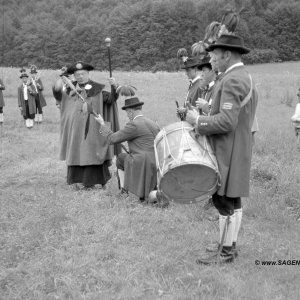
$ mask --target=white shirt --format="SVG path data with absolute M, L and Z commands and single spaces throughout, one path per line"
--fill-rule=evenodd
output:
M 195 79 L 190 80 L 190 84 L 192 84 L 198 80 L 199 78 L 200 80 L 200 76 L 199 75 L 194 78 Z
M 24 100 L 28 100 L 28 86 L 27 85 L 23 83 L 23 90 L 24 96 Z
M 241 66 L 243 66 L 245 65 L 241 62 L 234 64 L 228 68 L 225 72 L 226 73 L 233 69 L 234 68 Z

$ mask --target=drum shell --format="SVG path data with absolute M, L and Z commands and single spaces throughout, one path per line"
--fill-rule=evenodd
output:
M 196 134 L 191 125 L 186 122 L 178 122 L 164 127 L 158 134 L 155 140 L 155 149 L 156 161 L 158 172 L 158 188 L 163 191 L 168 198 L 173 201 L 186 204 L 196 202 L 210 197 L 217 189 L 219 185 L 219 173 L 216 159 L 211 147 L 207 141 L 207 137 Z

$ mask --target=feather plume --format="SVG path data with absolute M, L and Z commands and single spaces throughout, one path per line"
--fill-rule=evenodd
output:
M 137 90 L 134 86 L 128 85 L 122 85 L 124 86 L 119 86 L 116 91 L 119 95 L 127 97 L 133 96 L 135 95 L 135 91 Z
M 204 41 L 205 42 L 210 44 L 216 42 L 219 36 L 220 26 L 221 28 L 221 23 L 216 21 L 214 21 L 211 23 L 206 27 Z
M 221 21 L 221 29 L 219 33 L 219 36 L 223 34 L 234 34 L 235 31 L 239 23 L 240 19 L 240 14 L 243 9 L 242 9 L 238 12 L 234 9 L 230 8 L 232 9 L 228 9 L 224 14 Z
M 198 41 L 200 42 L 195 43 L 191 46 L 192 56 L 197 56 L 201 58 L 202 60 L 207 54 L 207 53 L 206 49 L 208 45 L 202 41 Z
M 188 58 L 188 53 L 186 49 L 184 48 L 180 48 L 177 52 L 177 59 L 183 62 L 185 62 Z

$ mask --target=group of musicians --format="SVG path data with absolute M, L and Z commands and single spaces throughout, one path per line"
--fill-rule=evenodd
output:
M 18 106 L 23 117 L 25 121 L 26 128 L 32 128 L 35 122 L 40 124 L 43 120 L 43 112 L 42 108 L 46 105 L 46 101 L 43 95 L 43 91 L 44 87 L 40 77 L 37 76 L 38 72 L 36 65 L 30 65 L 30 75 L 28 75 L 26 69 L 22 68 L 20 71 L 20 77 L 22 84 L 18 88 Z
M 220 188 L 212 196 L 212 202 L 218 211 L 220 236 L 218 243 L 209 246 L 206 253 L 196 261 L 200 264 L 208 264 L 232 262 L 238 255 L 236 244 L 242 218 L 242 208 L 241 197 L 249 197 L 250 167 L 253 140 L 251 129 L 253 125 L 258 98 L 254 83 L 241 60 L 242 55 L 251 51 L 244 46 L 243 39 L 237 36 L 222 34 L 216 42 L 208 46 L 206 57 L 188 57 L 182 65 L 190 81 L 185 107 L 178 108 L 177 115 L 191 124 L 199 134 L 208 136 L 217 159 L 221 178 Z M 53 93 L 60 108 L 61 116 L 61 147 L 60 158 L 67 161 L 67 183 L 82 189 L 89 189 L 99 184 L 104 188 L 111 176 L 109 170 L 113 155 L 117 155 L 117 171 L 122 194 L 132 193 L 138 196 L 142 202 L 146 200 L 151 190 L 158 188 L 154 150 L 154 141 L 159 129 L 156 123 L 145 117 L 142 112 L 143 102 L 136 97 L 127 97 L 122 108 L 126 112 L 129 122 L 120 130 L 116 105 L 118 85 L 114 79 L 110 77 L 111 92 L 106 92 L 103 85 L 90 80 L 89 71 L 93 70 L 93 66 L 80 61 L 63 68 L 60 78 L 53 87 Z M 120 148 L 111 146 L 116 145 L 128 141 L 129 153 L 121 153 Z

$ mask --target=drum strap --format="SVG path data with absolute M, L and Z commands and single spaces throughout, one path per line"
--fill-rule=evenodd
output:
M 250 79 L 250 90 L 246 97 L 245 97 L 241 103 L 241 107 L 245 106 L 249 101 L 251 99 L 253 87 L 253 83 L 252 78 L 250 74 L 248 74 Z

